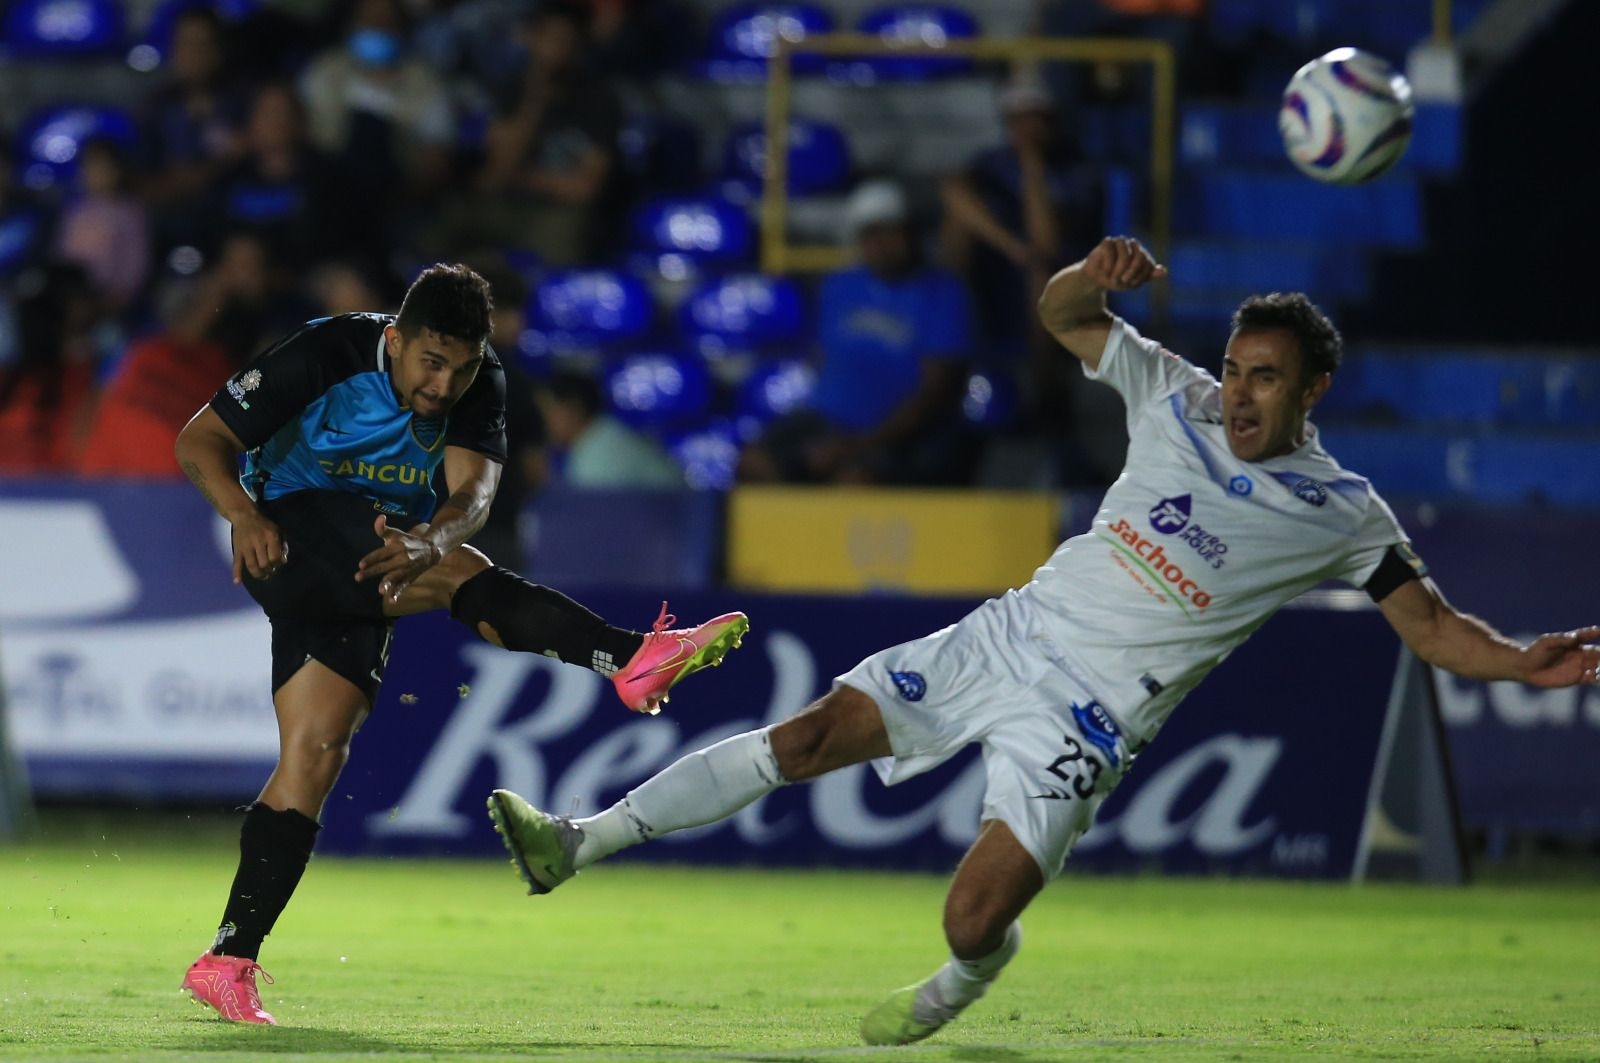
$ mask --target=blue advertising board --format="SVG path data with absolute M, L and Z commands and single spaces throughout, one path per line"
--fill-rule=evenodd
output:
M 441 616 L 417 617 L 400 625 L 380 706 L 365 726 L 326 813 L 322 849 L 342 853 L 489 854 L 499 850 L 482 808 L 489 789 L 505 785 L 548 809 L 579 816 L 608 806 L 673 759 L 717 740 L 788 716 L 828 688 L 833 677 L 873 650 L 928 633 L 962 616 L 975 601 L 741 597 L 720 593 L 674 599 L 673 610 L 685 619 L 741 607 L 752 615 L 753 631 L 721 668 L 686 680 L 660 717 L 630 716 L 599 676 L 545 658 L 497 650 Z M 1099 825 L 1081 841 L 1074 863 L 1102 870 L 1150 869 L 1341 877 L 1352 873 L 1366 811 L 1399 644 L 1374 609 L 1286 609 L 1231 659 L 1179 711 L 1103 807 Z M 885 789 L 865 764 L 774 793 L 721 824 L 707 825 L 629 852 L 639 859 L 949 869 L 976 835 L 984 774 L 971 752 L 928 775 Z M 654 602 L 636 595 L 596 594 L 585 603 L 614 619 L 648 616 Z M 1320 648 L 1338 646 L 1337 664 Z

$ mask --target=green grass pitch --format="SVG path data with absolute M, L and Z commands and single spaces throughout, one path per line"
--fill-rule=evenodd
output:
M 1475 885 L 1465 889 L 1064 876 L 1027 914 L 1025 949 L 985 999 L 929 1042 L 906 1048 L 866 1048 L 857 1041 L 858 1016 L 889 990 L 921 978 L 941 962 L 941 876 L 671 868 L 619 863 L 592 868 L 550 897 L 524 897 L 505 862 L 316 859 L 262 957 L 277 981 L 262 994 L 283 1025 L 273 1029 L 230 1026 L 191 1004 L 176 989 L 184 967 L 207 943 L 233 869 L 236 822 L 85 815 L 50 821 L 35 839 L 0 851 L 0 1060 L 135 1059 L 818 1060 L 858 1057 L 956 1061 L 1390 1059 L 1600 1060 L 1600 888 L 1591 880 Z

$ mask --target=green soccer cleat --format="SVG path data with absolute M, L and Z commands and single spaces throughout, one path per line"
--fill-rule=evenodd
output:
M 547 893 L 576 874 L 574 858 L 582 832 L 564 817 L 550 815 L 535 808 L 519 795 L 504 789 L 495 789 L 487 801 L 489 815 L 512 858 L 513 865 L 528 886 L 530 895 Z
M 906 1045 L 925 1039 L 940 1029 L 949 1020 L 939 1020 L 929 1024 L 918 1021 L 914 1009 L 921 983 L 896 990 L 870 1011 L 861 1021 L 860 1030 L 863 1040 L 869 1045 Z

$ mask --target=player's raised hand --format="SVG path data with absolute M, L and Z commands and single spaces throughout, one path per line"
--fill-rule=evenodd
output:
M 267 580 L 288 561 L 289 549 L 277 525 L 258 513 L 256 515 L 236 520 L 232 528 L 232 580 L 234 584 L 241 584 L 243 573 L 247 571 L 256 580 Z
M 1546 688 L 1557 688 L 1596 683 L 1600 660 L 1600 625 L 1562 633 L 1543 635 L 1526 648 L 1528 671 L 1524 681 L 1531 685 Z
M 1104 290 L 1121 291 L 1137 288 L 1152 280 L 1166 277 L 1168 272 L 1136 238 L 1122 236 L 1111 236 L 1103 239 L 1086 257 L 1083 268 L 1086 275 L 1093 283 Z
M 437 546 L 423 535 L 387 527 L 387 518 L 381 515 L 375 519 L 374 530 L 383 544 L 360 560 L 355 577 L 357 582 L 379 578 L 378 593 L 392 601 L 397 601 L 407 586 L 425 571 L 439 562 L 443 555 Z

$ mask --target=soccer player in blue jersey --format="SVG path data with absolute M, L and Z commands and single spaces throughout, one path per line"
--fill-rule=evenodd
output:
M 320 812 L 347 758 L 350 740 L 372 708 L 383 675 L 395 617 L 442 608 L 496 646 L 551 656 L 608 675 L 628 708 L 653 713 L 679 679 L 721 659 L 749 627 L 743 613 L 728 613 L 692 629 L 672 630 L 665 606 L 650 634 L 619 629 L 557 591 L 532 584 L 464 544 L 486 519 L 506 459 L 504 379 L 498 356 L 488 344 L 492 307 L 488 282 L 465 266 L 437 265 L 423 272 L 408 291 L 398 316 L 358 312 L 312 321 L 270 348 L 228 380 L 178 435 L 175 454 L 187 475 L 232 527 L 233 579 L 251 594 L 272 622 L 272 694 L 280 733 L 279 762 L 242 823 L 239 868 L 213 945 L 188 969 L 183 988 L 231 1021 L 272 1024 L 257 991 L 258 952 L 305 870 L 319 828 Z M 432 486 L 441 472 L 451 492 L 440 504 Z

